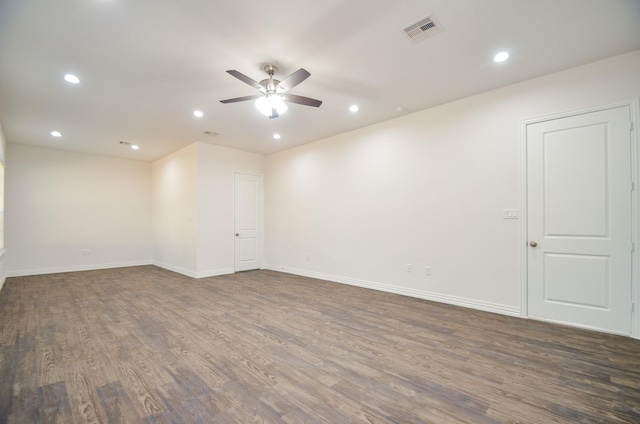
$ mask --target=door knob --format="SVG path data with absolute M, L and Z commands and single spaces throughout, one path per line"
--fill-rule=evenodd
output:
M 236 238 L 238 235 L 239 237 L 239 233 L 235 233 Z
M 537 242 L 533 241 L 532 241 L 529 243 L 531 247 L 535 247 L 537 246 Z

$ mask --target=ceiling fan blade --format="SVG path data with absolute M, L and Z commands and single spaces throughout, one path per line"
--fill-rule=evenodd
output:
M 287 77 L 276 86 L 276 88 L 279 92 L 287 91 L 292 88 L 296 86 L 305 80 L 310 76 L 309 72 L 302 68 Z
M 259 95 L 253 95 L 251 96 L 246 96 L 222 100 L 220 102 L 225 104 L 230 103 L 240 102 L 244 101 L 255 100 L 263 96 Z
M 302 96 L 288 94 L 283 96 L 283 100 L 287 102 L 294 103 L 307 106 L 318 107 L 322 104 L 322 101 Z
M 238 79 L 255 88 L 260 90 L 264 90 L 264 87 L 257 82 L 245 75 L 236 70 L 227 70 L 226 72 Z

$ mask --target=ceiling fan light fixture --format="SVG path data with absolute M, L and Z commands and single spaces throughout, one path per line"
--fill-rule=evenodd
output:
M 270 94 L 272 95 L 262 96 L 256 100 L 255 104 L 260 113 L 266 116 L 271 117 L 274 109 L 275 109 L 278 115 L 285 113 L 288 109 L 287 105 L 283 102 L 282 96 L 275 94 Z
M 277 72 L 277 68 L 272 65 L 268 65 L 263 68 L 269 76 L 269 78 L 258 82 L 243 74 L 235 70 L 228 70 L 227 73 L 234 77 L 258 90 L 260 94 L 249 96 L 244 96 L 219 101 L 224 104 L 255 100 L 255 104 L 260 113 L 270 118 L 276 118 L 287 111 L 288 108 L 285 102 L 314 107 L 321 107 L 322 101 L 302 96 L 290 94 L 283 94 L 307 79 L 311 74 L 302 67 L 288 76 L 282 82 L 272 77 Z

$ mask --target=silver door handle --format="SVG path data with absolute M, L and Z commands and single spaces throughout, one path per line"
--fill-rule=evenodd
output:
M 533 241 L 529 243 L 531 247 L 535 247 L 537 246 L 537 242 Z
M 239 233 L 235 233 L 235 236 L 238 237 L 239 235 Z

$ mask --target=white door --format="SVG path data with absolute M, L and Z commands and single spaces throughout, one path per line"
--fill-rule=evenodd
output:
M 528 246 L 527 305 L 530 317 L 629 335 L 631 328 L 632 285 L 631 172 L 631 118 L 629 106 L 621 106 L 572 116 L 531 123 L 526 126 L 527 164 Z
M 262 176 L 237 173 L 234 176 L 234 223 L 235 257 L 235 272 L 262 268 Z

